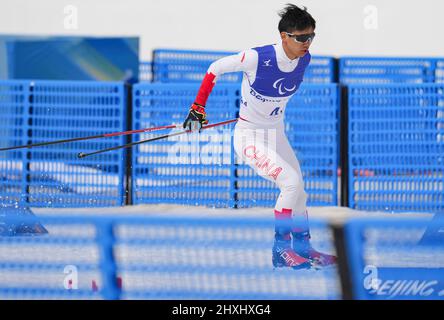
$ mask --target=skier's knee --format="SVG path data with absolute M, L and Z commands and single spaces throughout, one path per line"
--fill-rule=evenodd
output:
M 291 194 L 295 196 L 304 193 L 304 185 L 303 180 L 299 176 L 295 174 L 288 178 L 281 186 L 281 191 L 285 192 L 286 193 Z
M 281 187 L 281 191 L 283 196 L 288 198 L 292 200 L 293 204 L 293 208 L 294 212 L 299 212 L 297 213 L 305 212 L 306 208 L 307 197 L 307 193 L 305 192 L 304 187 L 302 180 L 294 180 L 292 181 L 296 181 L 296 183 L 292 183 Z

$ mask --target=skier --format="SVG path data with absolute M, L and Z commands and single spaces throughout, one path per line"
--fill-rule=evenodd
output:
M 196 97 L 183 124 L 184 128 L 191 129 L 196 123 L 201 126 L 207 123 L 205 105 L 218 77 L 225 73 L 242 71 L 244 74 L 242 82 L 242 94 L 239 119 L 234 131 L 234 145 L 237 155 L 250 166 L 261 176 L 277 184 L 281 192 L 274 208 L 275 219 L 275 239 L 272 251 L 272 262 L 275 267 L 289 267 L 297 269 L 331 265 L 337 261 L 335 256 L 319 252 L 311 247 L 309 227 L 306 205 L 307 196 L 304 190 L 303 178 L 298 160 L 287 139 L 284 129 L 284 114 L 287 103 L 302 83 L 304 72 L 310 61 L 309 48 L 315 36 L 315 21 L 305 8 L 300 8 L 290 3 L 278 14 L 281 18 L 278 27 L 281 39 L 280 43 L 249 49 L 213 62 L 206 73 Z

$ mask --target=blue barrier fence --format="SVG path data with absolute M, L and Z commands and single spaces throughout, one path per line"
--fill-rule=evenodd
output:
M 318 56 L 314 55 L 311 62 L 306 71 L 304 78 L 305 83 L 331 83 L 338 82 L 344 84 L 358 84 L 423 83 L 440 83 L 444 81 L 444 63 L 442 58 L 410 57 L 343 57 L 336 59 L 330 56 Z M 213 51 L 198 51 L 171 49 L 155 49 L 153 53 L 153 63 L 141 62 L 140 81 L 169 82 L 201 82 L 210 64 L 216 60 L 237 52 Z M 220 82 L 238 82 L 242 80 L 242 73 L 222 75 Z
M 153 63 L 148 61 L 144 61 L 139 63 L 139 81 L 142 82 L 152 82 L 153 78 Z
M 132 199 L 134 203 L 171 203 L 194 204 L 229 207 L 274 206 L 279 191 L 274 184 L 260 177 L 247 165 L 240 164 L 235 157 L 232 142 L 232 129 L 223 128 L 218 131 L 214 129 L 197 135 L 153 142 L 148 145 L 140 145 L 133 149 Z M 305 186 L 309 196 L 308 201 L 309 205 L 336 205 L 338 196 L 337 187 L 338 129 L 339 97 L 337 84 L 303 85 L 287 107 L 287 131 L 290 144 L 298 153 L 305 181 Z M 188 110 L 184 106 L 191 105 L 199 84 L 136 84 L 133 89 L 134 105 L 133 122 L 136 129 L 157 125 L 166 125 L 176 121 L 182 122 Z M 211 123 L 236 118 L 239 106 L 239 86 L 234 84 L 219 84 L 214 90 L 208 103 L 211 108 Z M 152 134 L 138 135 L 137 139 L 148 139 Z
M 412 211 L 439 212 L 444 211 L 444 86 L 437 84 L 424 84 L 420 85 L 350 85 L 348 101 L 349 139 L 349 183 L 350 207 L 365 210 Z
M 186 50 L 164 49 L 157 49 L 153 51 L 153 82 L 201 82 L 205 75 L 211 63 L 219 59 L 229 55 L 236 54 L 236 52 L 220 51 L 202 51 Z M 219 83 L 234 83 L 242 81 L 242 72 L 223 75 L 218 80 Z
M 234 178 L 232 157 L 231 130 L 226 126 L 219 129 L 211 129 L 198 134 L 186 135 L 137 146 L 133 149 L 132 176 L 132 195 L 133 203 L 176 203 L 196 205 L 223 206 L 234 207 Z M 182 123 L 185 117 L 198 89 L 198 83 L 193 84 L 138 84 L 133 87 L 133 123 L 135 129 L 156 126 L 168 125 L 172 123 Z M 236 118 L 240 91 L 239 84 L 219 84 L 214 90 L 208 102 L 211 109 L 209 120 L 213 123 Z M 150 138 L 157 133 L 136 135 L 135 140 Z
M 433 58 L 417 58 L 383 57 L 379 58 L 375 57 L 343 57 L 339 59 L 339 82 L 345 84 L 379 84 L 402 83 L 429 83 L 435 81 L 435 71 L 437 60 Z
M 40 236 L 0 237 L 0 299 L 246 299 L 250 300 L 297 299 L 340 299 L 343 294 L 337 268 L 333 267 L 319 270 L 294 270 L 286 268 L 274 269 L 271 262 L 274 230 L 274 218 L 236 217 L 225 218 L 206 216 L 166 216 L 154 213 L 145 217 L 126 216 L 39 216 L 39 221 L 49 230 L 48 234 Z M 433 218 L 414 218 L 354 219 L 344 223 L 345 250 L 340 257 L 348 266 L 350 284 L 354 299 L 444 299 L 444 278 L 443 215 Z M 322 251 L 336 255 L 333 231 L 323 220 L 311 219 L 312 245 Z M 30 218 L 9 216 L 7 222 L 16 224 Z
M 377 300 L 425 299 L 444 300 L 444 252 L 443 239 L 444 221 L 441 215 L 441 219 L 418 219 L 406 218 L 402 219 L 390 217 L 383 219 L 357 219 L 345 224 L 345 237 L 354 299 Z M 434 230 L 434 237 L 426 237 L 428 230 Z
M 321 56 L 313 55 L 311 61 L 305 72 L 304 78 L 304 82 L 307 83 L 319 84 L 328 83 L 332 83 L 337 82 L 337 76 L 336 78 L 337 70 L 337 66 L 334 58 L 327 56 Z
M 435 76 L 435 82 L 438 83 L 443 83 L 444 81 L 444 59 L 438 59 L 436 63 Z
M 338 125 L 340 104 L 339 97 L 339 87 L 335 84 L 325 84 L 323 85 L 302 85 L 295 96 L 290 101 L 286 109 L 286 133 L 290 144 L 296 152 L 304 178 L 305 189 L 308 194 L 308 205 L 313 206 L 338 205 L 338 190 L 337 179 L 339 135 Z M 237 193 L 238 207 L 262 206 L 274 206 L 279 193 L 277 187 L 271 182 L 260 177 L 248 165 L 240 165 L 236 168 L 237 184 L 238 188 Z
M 439 212 L 444 206 L 443 191 L 444 117 L 443 86 L 438 84 L 420 85 L 350 85 L 349 90 L 349 191 L 351 208 L 367 210 L 414 211 Z M 250 168 L 237 162 L 232 148 L 231 131 L 226 127 L 202 133 L 198 139 L 192 135 L 140 145 L 134 148 L 132 175 L 132 194 L 134 203 L 157 203 L 161 202 L 235 207 L 272 206 L 279 190 L 269 182 L 255 175 Z M 61 207 L 122 205 L 124 201 L 124 171 L 126 167 L 126 154 L 124 150 L 110 152 L 84 159 L 77 159 L 77 153 L 92 151 L 125 143 L 123 136 L 35 148 L 3 151 L 0 154 L 1 199 L 3 203 L 25 202 L 37 206 Z M 24 81 L 5 81 L 0 84 L 0 106 L 2 110 L 0 145 L 4 147 L 127 130 L 126 107 L 128 102 L 123 83 Z M 309 197 L 309 205 L 337 205 L 338 114 L 339 106 L 338 88 L 335 84 L 307 85 L 303 85 L 287 107 L 286 129 L 288 137 L 300 160 Z M 141 84 L 133 86 L 133 129 L 182 122 L 187 112 L 186 106 L 193 101 L 198 84 Z M 210 119 L 212 123 L 237 117 L 239 102 L 239 89 L 237 84 L 218 84 L 210 98 L 211 110 Z M 152 134 L 138 134 L 133 140 L 148 138 Z M 194 166 L 192 161 L 200 161 L 201 165 Z
M 124 192 L 123 183 L 125 164 L 123 150 L 98 156 L 93 159 L 78 159 L 77 155 L 80 151 L 85 152 L 110 147 L 124 143 L 124 138 L 119 137 L 105 139 L 54 145 L 46 147 L 0 152 L 0 176 L 3 181 L 0 194 L 2 202 L 25 202 L 36 207 L 58 207 L 95 206 L 122 205 Z M 1 113 L 8 115 L 2 118 L 2 134 L 0 138 L 0 147 L 7 147 L 94 135 L 125 130 L 127 126 L 125 106 L 127 102 L 124 84 L 111 82 L 69 81 L 11 81 L 1 83 L 2 91 Z
M 238 52 L 212 51 L 199 51 L 168 49 L 157 49 L 153 51 L 153 74 L 152 78 L 154 82 L 200 82 L 205 75 L 210 64 L 215 61 L 226 56 L 235 54 Z M 304 77 L 305 83 L 331 83 L 335 81 L 336 68 L 333 57 L 321 56 L 313 56 L 311 62 L 306 71 Z M 242 72 L 222 75 L 217 83 L 234 83 L 242 81 Z M 141 73 L 145 79 L 145 73 Z
M 50 218 L 39 218 L 50 234 L 39 237 L 0 237 L 0 297 L 11 298 L 187 299 L 337 299 L 341 297 L 336 270 L 312 273 L 289 270 L 273 271 L 271 267 L 273 220 L 214 219 L 170 217 L 136 218 L 106 217 Z M 349 144 L 349 179 L 350 207 L 363 210 L 444 212 L 444 86 L 440 84 L 350 85 L 348 98 Z M 134 147 L 132 177 L 134 203 L 172 203 L 246 207 L 260 205 L 273 206 L 278 191 L 246 167 L 235 163 L 230 131 L 216 130 L 210 133 L 147 144 Z M 444 295 L 443 222 L 428 220 L 366 220 L 346 224 L 346 243 L 355 297 L 361 299 L 442 299 Z M 116 206 L 123 204 L 124 186 L 125 152 L 121 150 L 77 160 L 78 151 L 88 152 L 125 143 L 123 136 L 101 140 L 4 152 L 0 152 L 0 203 L 26 203 L 34 207 Z M 123 83 L 43 81 L 0 81 L 0 147 L 4 147 L 127 130 L 126 105 L 128 100 Z M 286 129 L 289 138 L 300 159 L 309 197 L 309 205 L 336 205 L 337 194 L 338 87 L 334 84 L 321 85 L 303 85 L 287 107 Z M 133 85 L 133 129 L 182 122 L 199 84 L 157 84 Z M 218 84 L 210 99 L 212 123 L 236 117 L 239 104 L 239 84 Z M 315 247 L 332 253 L 331 231 L 324 222 L 312 221 L 312 230 Z M 79 276 L 79 290 L 64 289 L 66 275 L 75 270 Z M 16 215 L 4 215 L 0 213 L 0 230 L 6 221 L 26 218 Z M 192 153 L 207 156 L 203 165 L 195 166 Z M 123 279 L 124 287 L 120 291 L 115 282 L 116 274 Z M 148 138 L 152 134 L 138 134 L 133 140 Z M 91 289 L 92 279 L 99 286 L 98 292 Z
M 0 147 L 16 146 L 26 144 L 27 142 L 27 128 L 29 121 L 29 84 L 25 81 L 0 81 L 0 108 L 2 116 L 0 118 Z M 8 153 L 0 152 L 0 195 L 2 202 L 8 203 L 19 202 L 23 202 L 27 200 L 27 168 L 26 164 L 27 160 L 27 151 L 23 149 Z
M 30 237 L 0 237 L 0 298 L 7 299 L 221 299 L 340 299 L 341 292 L 336 268 L 316 271 L 310 270 L 274 269 L 271 260 L 274 235 L 274 219 L 240 218 L 181 217 L 154 215 L 150 217 L 97 216 L 69 217 L 39 217 L 40 222 L 49 230 L 49 235 Z M 333 236 L 325 222 L 312 220 L 311 224 L 316 246 L 334 255 Z M 121 289 L 116 281 L 117 276 L 121 279 Z

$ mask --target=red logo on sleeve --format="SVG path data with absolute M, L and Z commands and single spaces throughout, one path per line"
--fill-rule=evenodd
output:
M 242 63 L 245 59 L 245 51 L 242 57 L 241 62 Z

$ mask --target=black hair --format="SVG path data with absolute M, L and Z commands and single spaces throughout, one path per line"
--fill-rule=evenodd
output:
M 312 16 L 307 12 L 307 7 L 299 8 L 298 6 L 288 3 L 284 9 L 278 13 L 281 18 L 278 26 L 279 32 L 292 32 L 296 30 L 299 31 L 312 27 L 314 30 L 316 26 L 316 22 Z

